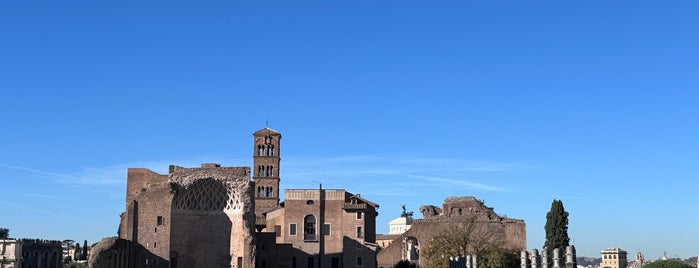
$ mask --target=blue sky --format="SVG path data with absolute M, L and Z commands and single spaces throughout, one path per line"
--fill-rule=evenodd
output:
M 640 250 L 648 257 L 697 255 L 699 204 L 696 200 L 699 151 L 699 34 L 698 1 L 438 1 L 318 1 L 286 2 L 96 1 L 4 2 L 0 4 L 0 205 L 3 209 L 0 226 L 11 229 L 11 236 L 95 241 L 116 234 L 120 213 L 124 210 L 126 168 L 147 167 L 164 174 L 169 164 L 196 166 L 205 161 L 231 166 L 250 166 L 252 161 L 252 134 L 267 122 L 282 133 L 282 188 L 316 188 L 319 180 L 328 188 L 344 188 L 381 204 L 377 232 L 386 234 L 388 221 L 400 215 L 401 203 L 416 212 L 421 204 L 441 205 L 446 196 L 475 195 L 499 213 L 526 220 L 528 248 L 543 246 L 545 217 L 553 199 L 561 199 L 570 215 L 570 235 L 582 256 L 598 256 L 601 249 L 620 246 L 633 254 Z

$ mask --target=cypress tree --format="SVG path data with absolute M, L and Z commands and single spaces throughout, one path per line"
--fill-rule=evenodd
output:
M 74 250 L 73 259 L 76 260 L 76 261 L 81 259 L 81 256 L 82 250 L 79 243 L 76 243 L 75 246 Z
M 81 260 L 87 260 L 88 250 L 87 244 L 87 240 L 84 240 L 84 243 L 82 249 Z
M 545 227 L 546 239 L 544 247 L 552 252 L 554 248 L 559 248 L 564 255 L 565 249 L 569 244 L 568 227 L 568 217 L 569 213 L 565 211 L 561 200 L 554 199 L 552 203 L 551 208 L 546 217 L 547 219 Z

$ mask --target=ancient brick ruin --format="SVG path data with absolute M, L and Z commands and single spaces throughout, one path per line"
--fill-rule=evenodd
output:
M 394 240 L 378 253 L 378 267 L 391 267 L 403 259 L 417 264 L 421 263 L 420 248 L 428 245 L 431 238 L 447 226 L 468 217 L 474 217 L 476 222 L 496 233 L 504 235 L 505 247 L 518 251 L 526 249 L 526 226 L 523 220 L 503 217 L 496 214 L 492 207 L 487 207 L 482 201 L 470 196 L 463 196 L 459 197 L 449 197 L 445 199 L 442 208 L 430 205 L 420 207 L 423 219 L 413 219 L 410 229 L 397 237 L 390 237 Z
M 222 167 L 217 164 L 202 164 L 201 168 L 186 168 L 170 165 L 169 175 L 161 175 L 146 169 L 129 169 L 127 187 L 127 210 L 122 216 L 120 231 L 120 237 L 136 242 L 160 258 L 169 261 L 171 266 L 190 267 L 251 267 L 255 260 L 254 225 L 255 221 L 254 210 L 253 188 L 248 167 Z

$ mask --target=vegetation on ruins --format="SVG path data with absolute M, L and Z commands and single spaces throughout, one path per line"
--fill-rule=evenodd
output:
M 545 226 L 546 240 L 544 246 L 544 248 L 551 250 L 558 248 L 563 252 L 565 252 L 565 248 L 569 246 L 568 225 L 568 217 L 569 213 L 565 211 L 562 201 L 554 199 L 552 203 L 550 211 L 546 215 L 547 220 Z
M 496 228 L 485 223 L 480 222 L 474 217 L 461 217 L 446 223 L 436 232 L 434 236 L 424 248 L 421 255 L 425 258 L 425 267 L 449 267 L 449 258 L 457 256 L 477 255 L 479 267 L 515 267 L 519 266 L 517 253 L 513 250 L 509 249 L 505 247 L 505 236 L 504 227 Z
M 644 268 L 693 268 L 693 266 L 679 261 L 673 260 L 659 260 L 661 261 L 657 261 L 649 263 L 644 266 Z
M 9 229 L 5 228 L 0 228 L 0 239 L 5 239 L 9 238 Z

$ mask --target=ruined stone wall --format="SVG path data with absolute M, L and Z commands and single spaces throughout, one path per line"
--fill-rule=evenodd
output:
M 392 267 L 399 261 L 407 259 L 406 245 L 406 241 L 411 240 L 417 243 L 419 249 L 423 249 L 429 245 L 429 241 L 441 230 L 443 230 L 455 222 L 472 217 L 480 227 L 475 230 L 486 234 L 491 233 L 502 233 L 504 229 L 504 246 L 514 250 L 522 250 L 526 249 L 526 223 L 522 220 L 500 217 L 494 212 L 493 208 L 485 206 L 482 201 L 470 196 L 463 197 L 450 197 L 445 199 L 442 210 L 435 206 L 427 205 L 420 208 L 424 219 L 418 219 L 413 221 L 410 229 L 391 242 L 387 247 L 382 249 L 377 256 L 378 260 L 378 267 Z M 419 264 L 421 258 L 420 253 L 418 253 L 417 260 L 411 260 Z
M 141 168 L 129 168 L 127 176 L 127 211 L 123 214 L 121 224 L 120 237 L 126 239 L 139 243 L 153 253 L 166 260 L 169 260 L 170 246 L 171 202 L 172 204 L 173 193 L 166 175 L 161 175 L 150 170 Z
M 254 230 L 255 222 L 253 193 L 250 179 L 250 169 L 246 167 L 223 167 L 213 164 L 203 164 L 201 168 L 188 168 L 174 167 L 169 176 L 169 181 L 175 192 L 172 203 L 171 253 L 176 254 L 175 261 L 179 267 L 252 267 L 255 260 L 255 249 Z
M 35 239 L 22 239 L 22 244 L 21 248 L 22 252 L 22 267 L 45 268 L 58 268 L 62 267 L 62 257 L 63 249 L 61 243 L 58 241 Z
M 90 268 L 166 268 L 170 267 L 168 261 L 154 254 L 141 245 L 132 241 L 115 237 L 104 238 L 93 247 L 88 263 Z

